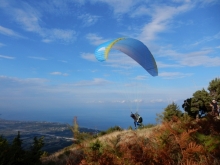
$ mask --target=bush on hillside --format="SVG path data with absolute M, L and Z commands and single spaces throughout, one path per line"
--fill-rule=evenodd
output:
M 115 127 L 111 127 L 105 131 L 101 131 L 98 135 L 98 136 L 102 136 L 116 131 L 122 131 L 123 129 L 122 128 L 118 126 L 113 126 Z
M 170 121 L 172 120 L 174 116 L 179 117 L 183 116 L 183 114 L 179 108 L 179 106 L 175 103 L 173 102 L 167 106 L 161 114 L 156 114 L 157 116 L 157 121 L 161 122 L 166 121 Z

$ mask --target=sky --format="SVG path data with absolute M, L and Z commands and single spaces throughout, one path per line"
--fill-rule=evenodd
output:
M 72 120 L 73 116 L 78 116 L 78 120 L 85 126 L 103 125 L 109 123 L 120 123 L 124 119 L 131 122 L 129 116 L 131 111 L 140 113 L 146 121 L 154 122 L 156 113 L 161 113 L 166 106 L 173 102 L 180 106 L 184 100 L 192 96 L 195 91 L 203 89 L 207 90 L 210 81 L 220 76 L 220 0 L 214 0 L 95 0 L 40 0 L 36 1 L 28 0 L 0 0 L 0 110 L 1 118 L 20 120 L 42 120 L 51 121 Z M 158 68 L 158 76 L 153 77 L 132 59 L 119 51 L 111 51 L 106 62 L 98 62 L 94 55 L 95 48 L 102 43 L 120 37 L 126 37 L 138 39 L 146 45 L 154 57 Z

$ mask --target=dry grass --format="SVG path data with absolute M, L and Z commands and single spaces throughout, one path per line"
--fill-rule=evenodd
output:
M 191 165 L 189 164 L 198 165 L 216 165 L 220 164 L 220 130 L 219 125 L 220 123 L 208 118 L 206 120 L 194 121 L 185 121 L 177 119 L 174 121 L 168 122 L 149 128 L 134 130 L 129 130 L 117 131 L 102 136 L 92 140 L 83 142 L 78 145 L 74 145 L 64 149 L 48 157 L 43 159 L 44 164 L 52 165 L 51 160 L 55 164 L 78 165 L 132 165 L 143 165 L 147 164 L 152 165 L 167 165 L 165 164 L 174 165 Z
M 161 126 L 159 125 L 153 127 L 144 129 L 130 130 L 116 131 L 109 134 L 107 134 L 92 140 L 82 142 L 80 145 L 85 147 L 89 147 L 89 145 L 97 140 L 98 140 L 102 143 L 104 143 L 108 142 L 112 139 L 114 139 L 120 136 L 120 140 L 118 143 L 120 144 L 125 142 L 132 141 L 131 137 L 132 138 L 134 133 L 141 137 L 142 136 L 148 137 L 153 131 L 154 130 L 156 130 Z M 80 146 L 72 144 L 74 145 L 67 147 L 52 154 L 46 157 L 42 158 L 42 162 L 45 164 L 47 164 L 52 161 L 55 162 L 57 162 L 57 164 L 61 164 L 67 162 L 68 158 L 69 160 L 69 155 L 65 153 L 73 152 L 77 152 L 79 149 L 79 147 Z

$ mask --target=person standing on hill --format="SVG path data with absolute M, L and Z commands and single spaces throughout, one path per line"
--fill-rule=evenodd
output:
M 211 103 L 212 109 L 212 114 L 215 116 L 219 116 L 219 106 L 216 100 L 214 98 Z
M 136 126 L 142 126 L 143 119 L 142 118 L 137 112 L 134 114 L 131 112 L 130 118 L 131 116 L 134 120 L 135 130 L 136 128 Z

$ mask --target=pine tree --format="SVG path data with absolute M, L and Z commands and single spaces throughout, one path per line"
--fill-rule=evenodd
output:
M 175 103 L 173 102 L 167 106 L 161 114 L 157 114 L 158 117 L 157 120 L 162 121 L 171 121 L 173 117 L 174 116 L 181 117 L 183 114 L 179 108 L 179 106 Z
M 34 137 L 32 146 L 31 146 L 29 151 L 26 152 L 26 157 L 28 162 L 33 162 L 30 164 L 40 164 L 40 158 L 43 153 L 43 151 L 41 150 L 44 145 L 44 137 L 39 138 L 39 139 L 36 137 Z
M 9 144 L 7 140 L 1 136 L 0 137 L 0 165 L 21 165 L 19 164 L 26 165 L 40 165 L 41 163 L 40 158 L 43 153 L 43 151 L 41 150 L 44 144 L 43 139 L 43 137 L 42 137 L 38 139 L 35 136 L 34 141 L 32 147 L 31 146 L 30 150 L 24 150 L 22 147 L 22 145 L 23 141 L 22 141 L 20 136 L 20 132 L 18 132 L 18 134 L 14 139 L 12 143 L 13 144 Z
M 212 98 L 213 99 L 217 100 L 215 101 L 220 101 L 220 78 L 216 78 L 210 82 L 209 85 L 208 89 L 210 93 L 210 95 Z
M 10 146 L 8 142 L 5 138 L 2 137 L 4 136 L 0 136 L 0 165 L 7 164 L 9 159 L 10 159 L 9 154 L 10 156 Z
M 12 153 L 10 154 L 11 156 L 10 160 L 9 160 L 11 164 L 22 164 L 24 161 L 24 156 L 25 152 L 22 147 L 22 141 L 20 136 L 20 132 L 18 130 L 18 133 L 16 137 L 14 139 L 12 143 L 10 151 Z

